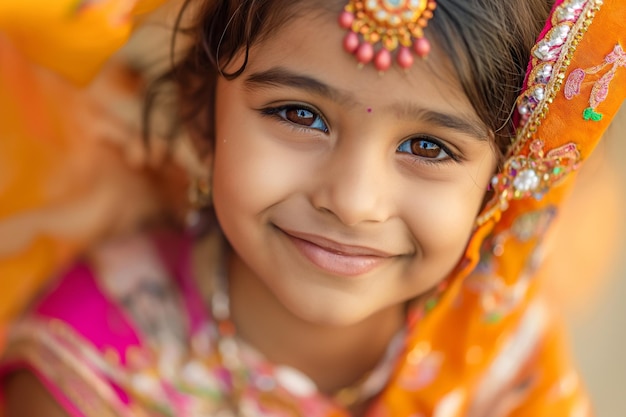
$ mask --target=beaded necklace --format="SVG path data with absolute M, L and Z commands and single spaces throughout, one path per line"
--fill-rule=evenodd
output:
M 225 399 L 234 414 L 239 417 L 245 417 L 249 414 L 241 406 L 244 393 L 246 388 L 250 383 L 251 373 L 242 359 L 241 345 L 236 333 L 236 328 L 231 319 L 230 310 L 230 301 L 228 290 L 228 283 L 223 265 L 214 275 L 214 283 L 210 301 L 211 311 L 215 322 L 217 338 L 217 350 L 221 364 L 230 377 L 230 391 Z M 405 334 L 404 328 L 393 337 L 383 358 L 373 370 L 369 372 L 352 385 L 343 388 L 330 397 L 336 404 L 346 409 L 365 404 L 369 400 L 381 391 L 388 381 L 396 359 L 401 351 Z

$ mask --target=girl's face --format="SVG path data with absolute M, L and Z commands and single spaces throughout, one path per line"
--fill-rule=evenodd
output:
M 231 81 L 220 79 L 217 86 L 215 155 L 213 181 L 215 210 L 224 232 L 235 251 L 235 261 L 249 278 L 261 280 L 281 304 L 300 318 L 318 323 L 341 325 L 355 323 L 382 309 L 400 304 L 429 290 L 448 275 L 462 256 L 496 162 L 489 135 L 438 52 L 432 51 L 427 63 L 418 59 L 408 73 L 395 67 L 380 76 L 371 64 L 359 70 L 356 60 L 342 49 L 343 32 L 332 15 L 319 17 L 295 18 L 270 38 L 251 48 L 249 63 L 243 75 Z

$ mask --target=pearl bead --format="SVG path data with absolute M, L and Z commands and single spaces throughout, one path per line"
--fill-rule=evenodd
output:
M 513 185 L 517 191 L 524 192 L 532 191 L 538 188 L 540 182 L 540 178 L 534 170 L 530 169 L 525 169 L 527 170 L 520 171 L 514 180 Z
M 339 19 L 339 23 L 341 27 L 345 29 L 349 29 L 351 28 L 354 21 L 354 16 L 351 12 L 344 11 L 340 14 Z
M 397 57 L 397 61 L 400 66 L 401 67 L 407 69 L 411 67 L 414 61 L 414 57 L 409 48 L 405 47 L 401 47 L 398 52 Z
M 415 51 L 417 55 L 423 58 L 429 54 L 431 48 L 430 43 L 426 38 L 420 38 L 415 41 L 415 42 L 413 46 Z
M 377 69 L 382 72 L 387 70 L 390 68 L 392 61 L 391 54 L 388 50 L 383 48 L 376 55 L 374 59 L 374 64 Z
M 355 52 L 359 46 L 359 39 L 357 34 L 353 32 L 348 32 L 344 38 L 343 45 L 344 49 L 349 53 L 355 53 Z
M 356 49 L 356 57 L 358 61 L 362 64 L 367 64 L 373 59 L 374 55 L 374 50 L 373 46 L 369 43 L 363 43 Z

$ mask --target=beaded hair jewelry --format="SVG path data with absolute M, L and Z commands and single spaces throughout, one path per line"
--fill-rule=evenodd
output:
M 344 49 L 349 53 L 354 54 L 360 65 L 364 65 L 372 61 L 377 69 L 382 73 L 392 66 L 392 53 L 396 52 L 396 60 L 399 66 L 406 69 L 411 67 L 414 61 L 413 52 L 422 57 L 426 57 L 430 50 L 430 42 L 424 36 L 423 30 L 431 19 L 436 6 L 435 0 L 351 0 L 345 7 L 339 18 L 340 26 L 348 30 L 343 43 Z M 376 51 L 377 44 L 382 46 Z

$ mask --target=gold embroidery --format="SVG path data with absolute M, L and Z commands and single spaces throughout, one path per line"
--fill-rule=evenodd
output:
M 580 161 L 580 154 L 575 143 L 569 143 L 545 153 L 543 140 L 536 140 L 531 143 L 528 156 L 522 155 L 514 156 L 507 160 L 501 173 L 494 177 L 491 184 L 499 199 L 499 207 L 503 210 L 508 209 L 509 200 L 533 197 L 539 200 L 553 186 L 559 183 L 567 174 L 578 168 Z

